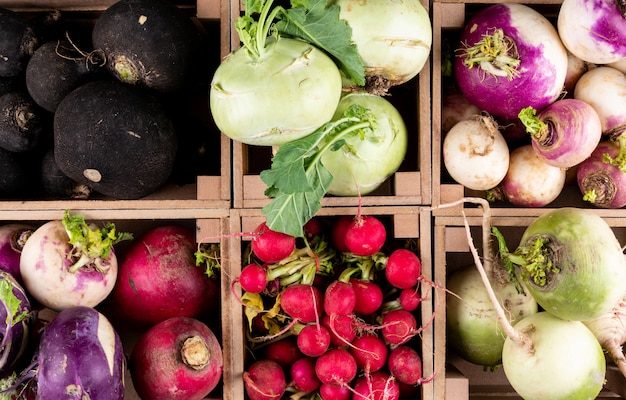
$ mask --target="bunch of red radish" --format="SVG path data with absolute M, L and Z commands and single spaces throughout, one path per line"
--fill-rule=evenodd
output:
M 239 283 L 244 292 L 241 298 L 249 322 L 248 345 L 253 354 L 243 376 L 246 393 L 251 400 L 280 399 L 287 395 L 302 399 L 396 399 L 417 395 L 420 385 L 431 380 L 422 376 L 422 365 L 419 347 L 419 334 L 423 329 L 418 323 L 418 307 L 422 299 L 419 283 L 427 281 L 421 276 L 421 263 L 418 255 L 407 247 L 388 242 L 385 225 L 377 217 L 357 215 L 326 219 L 314 218 L 305 225 L 305 238 L 296 238 L 271 230 L 263 223 L 257 229 L 249 247 L 248 263 L 234 283 Z

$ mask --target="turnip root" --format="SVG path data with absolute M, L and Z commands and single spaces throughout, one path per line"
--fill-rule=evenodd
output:
M 173 317 L 156 324 L 140 337 L 131 354 L 130 362 L 131 374 L 134 386 L 140 397 L 145 400 L 160 400 L 166 398 L 172 400 L 200 400 L 206 397 L 218 384 L 222 376 L 223 364 L 222 350 L 216 337 L 208 326 L 196 319 L 185 317 Z
M 442 155 L 445 166 L 448 172 L 455 181 L 470 189 L 477 190 L 487 190 L 493 188 L 499 184 L 505 176 L 509 166 L 509 148 L 496 123 L 490 116 L 480 115 L 473 118 L 461 121 L 454 125 L 444 137 Z
M 117 279 L 118 263 L 113 247 L 114 243 L 132 238 L 132 234 L 117 232 L 113 224 L 109 223 L 103 228 L 98 228 L 93 224 L 87 224 L 83 216 L 79 215 L 71 216 L 69 210 L 64 213 L 63 219 L 50 221 L 36 229 L 26 242 L 22 250 L 20 261 L 20 271 L 26 291 L 43 306 L 59 311 L 72 306 L 95 306 L 101 303 L 112 291 Z

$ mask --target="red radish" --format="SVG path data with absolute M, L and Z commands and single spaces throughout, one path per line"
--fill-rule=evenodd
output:
M 321 382 L 326 384 L 345 385 L 352 381 L 355 377 L 357 373 L 357 365 L 355 359 L 347 350 L 340 348 L 336 348 L 328 351 L 321 356 L 317 358 L 315 369 L 316 369 L 316 373 Z
M 70 216 L 70 212 L 66 211 L 62 220 L 49 221 L 35 230 L 24 245 L 20 258 L 20 272 L 25 290 L 42 305 L 56 311 L 75 306 L 85 306 L 92 307 L 101 303 L 112 291 L 118 277 L 118 261 L 113 246 L 117 241 L 129 239 L 133 235 L 116 232 L 112 223 L 98 229 L 94 224 L 87 224 L 83 216 L 78 215 Z M 129 308 L 126 303 L 123 308 Z
M 305 357 L 294 362 L 290 369 L 290 374 L 293 385 L 297 390 L 308 393 L 316 391 L 322 383 L 317 376 L 315 370 L 315 359 L 310 357 Z
M 174 317 L 163 321 L 150 328 L 139 340 L 133 349 L 130 360 L 131 371 L 134 386 L 139 396 L 146 400 L 175 399 L 186 400 L 199 400 L 204 398 L 216 388 L 222 376 L 223 368 L 222 350 L 214 333 L 203 323 L 193 318 L 181 317 Z
M 329 332 L 330 336 L 331 345 L 338 347 L 343 347 L 349 345 L 356 336 L 356 330 L 354 324 L 354 316 L 348 315 L 334 315 L 330 316 L 326 314 L 322 318 L 321 322 L 322 326 L 326 327 Z
M 284 233 L 275 231 L 270 229 L 264 221 L 254 231 L 256 235 L 253 238 L 251 243 L 252 251 L 259 259 L 267 263 L 275 263 L 289 256 L 295 250 L 295 237 Z
M 350 251 L 346 245 L 345 240 L 346 233 L 353 220 L 353 217 L 348 215 L 339 217 L 333 228 L 332 233 L 332 241 L 335 248 L 339 251 L 344 252 L 348 252 Z
M 354 387 L 355 395 L 355 399 L 380 400 L 398 400 L 400 397 L 400 388 L 398 382 L 388 373 L 384 371 L 377 371 L 368 376 L 369 375 L 360 376 L 355 383 Z
M 265 267 L 255 263 L 252 263 L 245 266 L 242 270 L 240 274 L 239 278 L 236 279 L 240 284 L 243 290 L 250 293 L 260 293 L 266 288 L 267 284 L 267 271 Z
M 565 185 L 566 177 L 566 169 L 548 164 L 537 155 L 531 144 L 520 146 L 511 152 L 509 168 L 505 177 L 499 185 L 489 192 L 493 199 L 509 201 L 513 205 L 524 207 L 540 207 L 550 204 L 560 195 Z
M 392 252 L 387 261 L 385 269 L 385 275 L 389 283 L 396 288 L 403 289 L 415 287 L 421 276 L 421 262 L 418 256 L 413 251 L 406 249 L 397 249 Z
M 196 248 L 194 231 L 182 226 L 166 225 L 150 229 L 139 239 L 133 242 L 130 248 L 126 251 L 120 264 L 119 277 L 111 296 L 112 304 L 122 319 L 142 324 L 153 324 L 176 316 L 196 317 L 209 315 L 217 310 L 218 292 L 219 288 L 216 283 L 205 275 L 203 269 L 196 266 L 194 253 Z
M 373 335 L 364 335 L 356 338 L 352 343 L 352 345 L 349 350 L 355 359 L 358 368 L 367 374 L 375 372 L 385 367 L 387 363 L 388 349 L 387 345 L 380 337 Z
M 416 350 L 408 346 L 402 345 L 392 349 L 387 360 L 387 364 L 389 371 L 399 382 L 411 385 L 417 385 L 423 383 L 422 372 L 422 362 L 421 358 Z
M 537 114 L 537 110 L 531 107 L 525 107 L 518 116 L 530 135 L 533 149 L 542 160 L 552 166 L 563 168 L 569 168 L 578 164 L 588 157 L 601 140 L 602 132 L 601 120 L 595 109 L 587 102 L 571 98 L 566 98 L 555 101 Z
M 300 322 L 307 323 L 319 321 L 323 311 L 323 295 L 321 291 L 314 286 L 303 284 L 295 284 L 285 288 L 281 293 L 280 298 L 281 305 L 284 311 L 290 316 Z
M 303 355 L 298 348 L 296 338 L 292 336 L 288 336 L 277 341 L 272 342 L 263 348 L 263 358 L 277 362 L 282 367 L 288 370 L 295 361 L 303 357 Z
M 285 374 L 281 366 L 273 360 L 260 360 L 253 363 L 243 374 L 244 385 L 246 393 L 252 400 L 279 400 L 285 392 L 287 387 Z
M 401 291 L 399 296 L 398 301 L 401 307 L 405 310 L 410 312 L 415 311 L 418 307 L 422 300 L 417 288 L 406 288 Z
M 396 345 L 404 344 L 417 334 L 417 322 L 412 313 L 402 309 L 398 309 L 387 312 L 384 316 L 382 322 L 382 333 L 384 338 L 390 343 Z
M 330 346 L 331 338 L 330 334 L 327 328 L 321 325 L 315 324 L 311 324 L 303 327 L 298 333 L 297 342 L 298 347 L 303 354 L 312 357 L 317 357 L 325 353 Z
M 310 238 L 320 235 L 323 232 L 324 228 L 319 218 L 312 217 L 309 221 L 308 221 L 304 224 L 303 228 L 305 236 L 305 237 Z
M 342 281 L 336 280 L 331 283 L 326 289 L 324 296 L 324 312 L 329 315 L 345 315 L 350 314 L 353 312 L 356 302 L 356 295 L 352 287 L 351 283 L 347 283 Z
M 386 240 L 386 231 L 385 227 L 380 220 L 373 216 L 356 216 L 346 231 L 345 242 L 347 248 L 353 253 L 358 256 L 369 256 L 381 250 Z
M 354 292 L 356 296 L 356 302 L 354 308 L 355 313 L 363 315 L 370 315 L 377 311 L 381 306 L 383 302 L 383 295 L 382 290 L 378 284 L 371 281 L 352 278 L 350 281 Z
M 350 387 L 346 385 L 322 384 L 319 389 L 319 394 L 322 400 L 350 400 L 352 396 L 352 392 Z

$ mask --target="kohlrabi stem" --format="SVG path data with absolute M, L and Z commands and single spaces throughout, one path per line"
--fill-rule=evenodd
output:
M 517 345 L 527 350 L 529 354 L 534 353 L 534 347 L 529 337 L 521 332 L 515 329 L 508 319 L 505 310 L 501 305 L 491 285 L 490 280 L 484 268 L 473 242 L 470 228 L 464 213 L 463 212 L 464 225 L 469 246 L 477 269 L 480 275 L 488 295 L 491 301 L 500 323 L 506 335 Z
M 463 63 L 470 69 L 477 65 L 486 72 L 492 75 L 505 77 L 510 80 L 519 75 L 519 71 L 517 71 L 520 61 L 516 46 L 512 39 L 504 35 L 503 29 L 494 29 L 492 34 L 485 34 L 480 41 L 471 46 L 464 43 L 463 53 L 459 55 L 464 58 Z
M 621 171 L 626 173 L 626 135 L 623 134 L 613 139 L 618 143 L 619 147 L 619 153 L 614 159 L 608 154 L 603 154 L 603 160 L 608 163 L 620 169 Z
M 257 52 L 261 57 L 265 52 L 265 43 L 272 25 L 273 21 L 278 13 L 283 11 L 283 7 L 276 7 L 270 12 L 271 5 L 273 4 L 273 0 L 269 0 L 265 3 L 260 15 L 259 20 L 259 26 L 256 33 L 257 37 L 256 41 L 257 47 Z

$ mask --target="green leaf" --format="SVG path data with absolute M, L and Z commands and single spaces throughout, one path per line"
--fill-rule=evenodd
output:
M 280 21 L 275 24 L 280 35 L 286 35 L 300 38 L 323 50 L 332 57 L 342 71 L 358 85 L 363 86 L 365 82 L 365 75 L 363 63 L 356 46 L 352 40 L 352 29 L 346 21 L 340 18 L 340 8 L 337 4 L 327 5 L 325 0 L 308 0 L 308 8 L 305 1 L 292 2 L 292 8 L 285 10 Z
M 0 279 L 0 297 L 2 301 L 7 309 L 7 314 L 5 322 L 7 326 L 12 326 L 19 322 L 20 320 L 24 318 L 25 314 L 17 315 L 22 302 L 17 298 L 13 292 L 14 286 L 5 279 Z

